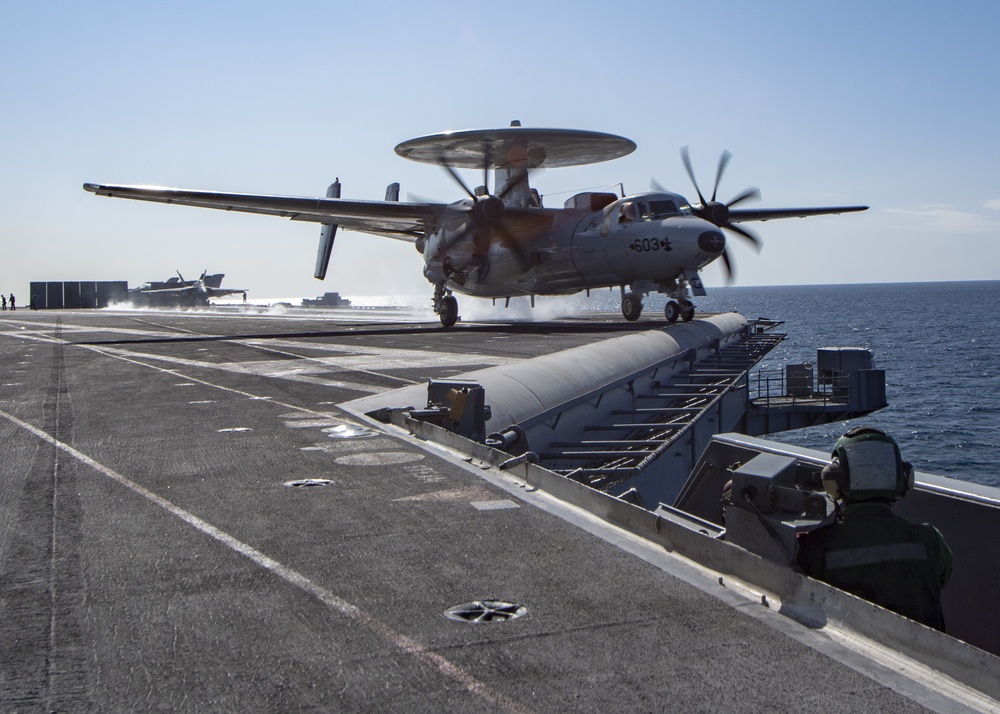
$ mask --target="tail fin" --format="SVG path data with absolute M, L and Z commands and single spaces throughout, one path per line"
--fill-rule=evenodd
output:
M 331 255 L 336 233 L 338 226 L 335 224 L 322 225 L 314 274 L 315 278 L 322 280 L 325 278 Z M 341 185 L 338 178 L 329 187 L 326 194 L 327 198 L 340 198 L 341 193 Z

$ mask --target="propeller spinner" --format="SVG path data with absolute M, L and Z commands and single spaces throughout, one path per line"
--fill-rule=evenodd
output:
M 687 147 L 681 149 L 682 159 L 686 170 L 696 190 L 701 205 L 692 208 L 695 214 L 721 228 L 729 230 L 750 241 L 750 242 L 759 253 L 763 243 L 755 234 L 729 221 L 730 208 L 750 198 L 760 198 L 760 191 L 755 188 L 749 188 L 725 204 L 716 200 L 718 187 L 732 154 L 728 151 L 724 151 L 719 160 L 711 198 L 707 202 L 701 192 L 693 171 Z M 722 255 L 727 275 L 727 282 L 731 282 L 734 275 L 734 267 L 727 249 Z

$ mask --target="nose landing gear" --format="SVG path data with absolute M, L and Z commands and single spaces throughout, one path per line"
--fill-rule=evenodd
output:
M 668 292 L 671 298 L 666 304 L 664 310 L 664 316 L 668 323 L 674 324 L 679 320 L 689 322 L 694 318 L 695 308 L 693 304 L 688 298 L 677 295 L 676 291 Z M 637 320 L 642 313 L 644 292 L 640 290 L 631 290 L 627 293 L 623 291 L 621 301 L 621 311 L 624 318 L 631 322 Z
M 688 300 L 684 299 L 679 302 L 672 300 L 668 301 L 665 307 L 664 313 L 666 320 L 670 323 L 675 323 L 679 318 L 685 322 L 689 322 L 693 319 L 695 311 L 694 305 Z

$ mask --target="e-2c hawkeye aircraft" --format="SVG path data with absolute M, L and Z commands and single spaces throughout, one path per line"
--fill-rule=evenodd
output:
M 686 150 L 682 150 L 683 162 L 698 195 L 699 205 L 654 184 L 651 192 L 619 197 L 611 192 L 583 192 L 567 200 L 562 208 L 545 208 L 537 191 L 528 182 L 532 170 L 596 163 L 625 156 L 637 148 L 630 139 L 601 132 L 521 127 L 516 120 L 509 128 L 448 132 L 412 139 L 394 147 L 401 157 L 442 166 L 468 196 L 454 203 L 399 202 L 399 184 L 389 184 L 384 202 L 341 199 L 339 179 L 329 187 L 325 198 L 215 192 L 159 187 L 84 183 L 85 189 L 98 195 L 271 215 L 323 224 L 315 270 L 315 278 L 324 279 L 338 227 L 412 242 L 424 258 L 424 275 L 435 287 L 434 308 L 445 328 L 454 325 L 459 315 L 454 291 L 484 298 L 570 294 L 598 288 L 620 287 L 622 316 L 631 321 L 640 317 L 644 295 L 655 291 L 669 296 L 664 315 L 669 322 L 692 320 L 695 310 L 690 297 L 706 295 L 698 271 L 721 257 L 729 277 L 733 269 L 722 228 L 749 240 L 759 249 L 759 239 L 737 223 L 860 211 L 868 206 L 750 209 L 733 208 L 760 193 L 751 188 L 726 203 L 716 200 L 717 187 L 731 155 L 726 151 L 720 159 L 711 198 L 707 201 L 700 191 Z M 461 168 L 482 170 L 483 184 L 471 191 L 456 170 Z M 489 172 L 494 172 L 493 192 L 489 190 Z

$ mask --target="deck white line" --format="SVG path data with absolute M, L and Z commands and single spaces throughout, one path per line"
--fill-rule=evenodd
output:
M 313 596 L 331 609 L 363 626 L 422 663 L 437 669 L 440 673 L 456 682 L 473 694 L 507 711 L 514 712 L 528 712 L 527 708 L 481 681 L 450 660 L 428 649 L 421 643 L 400 632 L 329 590 L 315 583 L 297 571 L 279 562 L 167 500 L 161 497 L 42 430 L 0 409 L 0 416 L 71 456 L 101 474 L 120 484 L 251 561 L 260 567 L 273 573 L 286 582 Z

